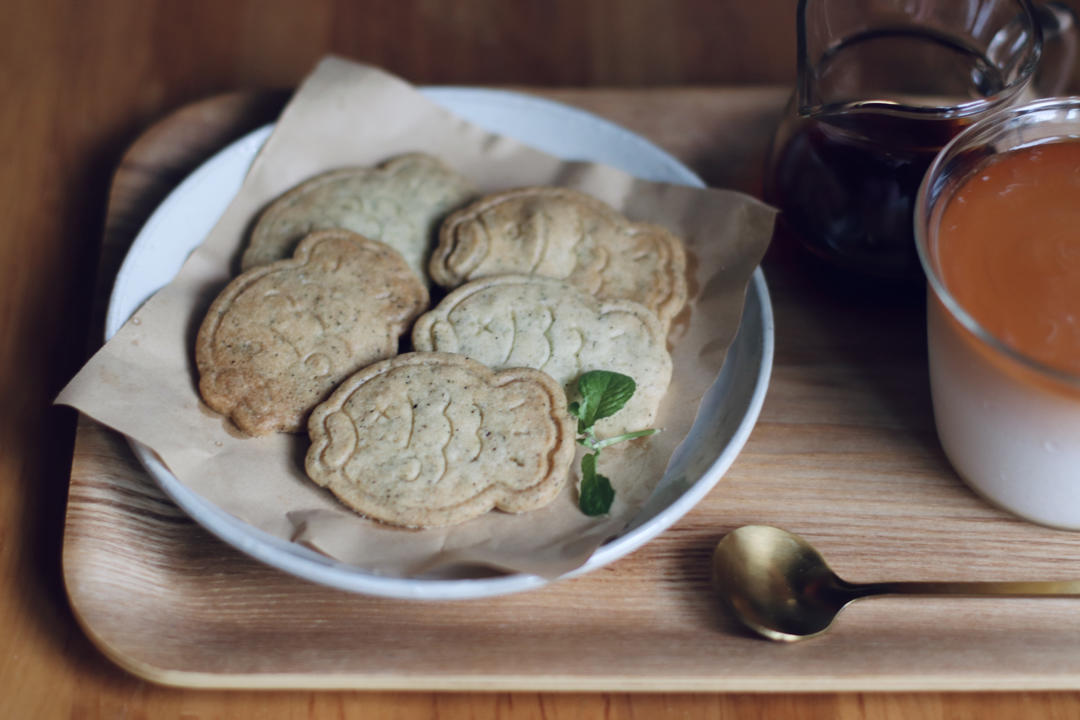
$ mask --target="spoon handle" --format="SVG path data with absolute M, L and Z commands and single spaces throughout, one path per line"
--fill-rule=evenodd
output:
M 859 584 L 847 583 L 848 589 L 854 597 L 865 597 L 879 595 L 912 595 L 935 596 L 940 595 L 1018 597 L 1073 597 L 1080 596 L 1080 581 L 1030 581 L 1028 582 L 888 582 Z

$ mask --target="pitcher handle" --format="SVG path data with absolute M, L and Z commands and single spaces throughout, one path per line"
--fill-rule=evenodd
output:
M 1041 29 L 1043 38 L 1043 57 L 1034 80 L 1035 89 L 1040 96 L 1045 97 L 1062 95 L 1072 79 L 1073 72 L 1077 56 L 1078 34 L 1080 34 L 1080 24 L 1074 11 L 1064 3 L 1054 0 L 1035 5 L 1035 15 Z

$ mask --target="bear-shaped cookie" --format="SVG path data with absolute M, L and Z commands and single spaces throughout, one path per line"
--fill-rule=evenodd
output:
M 308 235 L 295 250 L 294 257 L 251 269 L 232 280 L 212 303 L 197 335 L 196 354 L 200 393 L 209 407 L 228 416 L 248 435 L 262 435 L 273 431 L 302 432 L 308 413 L 343 379 L 363 366 L 397 353 L 398 338 L 428 305 L 428 292 L 398 252 L 381 243 L 345 230 L 325 230 Z
M 551 502 L 566 483 L 575 448 L 576 427 L 561 387 L 545 374 L 525 367 L 497 372 L 463 356 L 443 353 L 407 353 L 372 365 L 347 378 L 326 401 L 314 408 L 309 421 L 310 448 L 306 458 L 306 472 L 314 482 L 332 491 L 342 502 L 361 514 L 394 525 L 419 528 L 454 525 L 486 513 L 494 507 L 514 514 L 534 510 Z
M 505 275 L 485 278 L 463 285 L 446 296 L 435 308 L 417 319 L 412 335 L 414 349 L 464 354 L 492 368 L 529 367 L 544 371 L 560 383 L 573 400 L 580 375 L 591 370 L 608 370 L 631 376 L 636 382 L 637 390 L 625 406 L 614 415 L 596 423 L 597 432 L 610 435 L 650 428 L 671 379 L 672 365 L 664 333 L 656 317 L 642 305 L 626 300 L 603 301 L 564 281 L 540 276 Z
M 309 179 L 282 195 L 263 211 L 252 230 L 248 246 L 241 259 L 242 270 L 288 257 L 302 237 L 315 230 L 336 228 L 347 229 L 385 243 L 402 254 L 410 266 L 427 285 L 426 265 L 434 242 L 438 223 L 448 213 L 474 197 L 476 192 L 472 182 L 431 155 L 413 153 L 394 158 L 375 168 L 353 167 L 334 170 Z
M 682 241 L 666 229 L 649 223 L 634 223 L 598 199 L 581 192 L 559 187 L 525 187 L 484 197 L 449 216 L 440 228 L 438 244 L 432 254 L 429 269 L 433 281 L 449 289 L 471 280 L 499 274 L 533 274 L 562 279 L 604 300 L 630 299 L 655 312 L 665 330 L 687 301 L 686 260 Z

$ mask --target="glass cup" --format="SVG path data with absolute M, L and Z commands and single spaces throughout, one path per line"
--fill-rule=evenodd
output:
M 917 251 L 927 280 L 927 311 L 930 382 L 938 437 L 954 469 L 971 488 L 994 504 L 1039 524 L 1080 530 L 1080 358 L 1060 345 L 1061 338 L 1080 338 L 1080 308 L 1074 308 L 1080 293 L 1043 293 L 1041 288 L 1080 287 L 1080 225 L 1061 234 L 1061 216 L 1080 204 L 1080 164 L 1058 163 L 1077 178 L 1053 176 L 1054 181 L 1037 192 L 1042 201 L 1013 205 L 1003 198 L 1040 170 L 1024 169 L 1021 161 L 1045 167 L 1054 143 L 1068 143 L 1080 159 L 1080 97 L 1043 100 L 1003 111 L 978 122 L 955 138 L 933 161 L 916 197 L 914 227 Z M 1049 298 L 1038 307 L 1049 310 L 1022 327 L 1026 340 L 1000 327 L 998 315 L 1015 317 L 1037 297 Z M 960 256 L 948 246 L 967 230 L 968 239 L 969 255 Z M 986 182 L 986 193 L 1002 184 L 998 195 L 979 195 L 979 182 Z M 1048 352 L 1069 354 L 1066 362 Z M 1030 265 L 1015 258 L 1035 257 Z M 1052 222 L 1057 230 L 1040 230 Z M 1002 220 L 1008 214 L 1008 231 Z
M 798 72 L 796 89 L 773 140 L 765 191 L 766 200 L 782 209 L 784 226 L 794 231 L 793 239 L 825 268 L 838 269 L 847 275 L 902 285 L 918 285 L 922 278 L 910 229 L 915 196 L 926 169 L 945 144 L 966 127 L 1004 107 L 1019 105 L 1039 97 L 1058 94 L 1073 68 L 1077 31 L 1070 9 L 1059 3 L 1034 4 L 1028 0 L 800 0 L 797 13 Z

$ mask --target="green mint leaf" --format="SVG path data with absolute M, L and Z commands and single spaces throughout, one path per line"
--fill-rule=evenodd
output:
M 611 416 L 623 407 L 636 391 L 636 384 L 632 377 L 611 371 L 596 370 L 583 373 L 578 379 L 578 389 L 582 397 L 580 419 L 586 428 L 592 427 L 596 421 Z
M 641 437 L 650 436 L 661 431 L 658 429 L 647 429 L 638 431 L 625 433 L 614 437 L 592 442 L 588 446 L 595 450 L 599 450 L 614 444 L 625 441 Z
M 582 456 L 581 468 L 582 472 L 582 479 L 579 494 L 579 507 L 583 513 L 589 516 L 598 516 L 608 513 L 613 502 L 615 492 L 609 480 L 604 476 L 596 473 L 596 454 Z
M 568 404 L 568 410 L 571 415 L 580 419 L 582 417 L 579 403 L 575 401 Z

